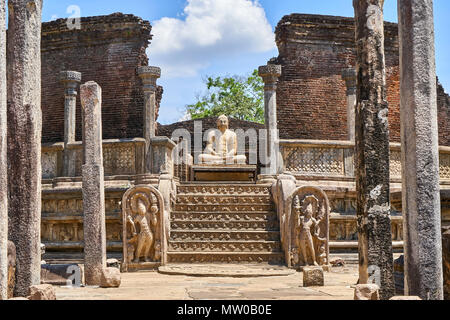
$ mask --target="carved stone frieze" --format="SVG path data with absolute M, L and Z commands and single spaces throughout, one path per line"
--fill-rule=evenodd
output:
M 247 213 L 243 214 L 239 213 L 215 213 L 181 212 L 173 212 L 171 216 L 173 220 L 188 221 L 197 220 L 218 221 L 225 221 L 223 222 L 232 221 L 244 221 L 242 222 L 251 221 L 266 221 L 264 220 L 276 221 L 277 218 L 276 213 Z
M 202 195 L 246 195 L 270 195 L 270 187 L 253 185 L 245 186 L 204 186 L 178 186 L 177 193 L 181 195 L 186 194 L 193 195 L 197 194 Z
M 317 174 L 344 175 L 345 168 L 343 150 L 334 148 L 314 148 L 292 147 L 283 147 L 283 154 L 285 169 L 285 171 L 292 172 L 298 174 Z
M 190 204 L 186 205 L 175 205 L 175 211 L 192 212 L 224 212 L 222 213 L 231 212 L 239 212 L 243 213 L 252 212 L 264 212 L 269 211 L 273 209 L 273 205 L 230 205 L 226 206 L 220 205 L 201 205 Z
M 169 262 L 174 263 L 261 263 L 265 262 L 271 264 L 279 264 L 283 263 L 284 259 L 283 255 L 280 253 L 262 253 L 252 254 L 248 253 L 230 254 L 225 253 L 218 255 L 207 255 L 195 253 L 174 253 L 169 256 Z
M 264 242 L 250 241 L 250 239 L 244 239 L 241 241 L 232 241 L 222 242 L 218 240 L 216 241 L 193 241 L 185 240 L 175 241 L 171 241 L 169 245 L 169 250 L 172 251 L 203 252 L 272 252 L 276 252 L 280 251 L 280 243 L 277 241 L 266 241 Z
M 391 150 L 390 157 L 390 176 L 392 180 L 392 178 L 401 179 L 402 175 L 401 155 L 401 151 L 399 150 Z
M 58 152 L 43 152 L 41 157 L 42 173 L 42 178 L 45 179 L 52 179 L 58 176 Z
M 440 156 L 440 175 L 441 179 L 450 179 L 450 154 L 445 153 L 441 153 Z

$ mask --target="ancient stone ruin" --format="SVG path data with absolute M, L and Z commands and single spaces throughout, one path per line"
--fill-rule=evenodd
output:
M 313 187 L 301 187 L 296 190 L 288 201 L 288 205 L 290 210 L 285 220 L 288 222 L 287 229 L 290 248 L 287 250 L 290 254 L 288 265 L 297 267 L 304 266 L 320 266 L 329 267 L 329 223 L 330 207 L 328 197 L 321 189 Z
M 416 296 L 424 300 L 440 300 L 448 290 L 448 247 L 450 159 L 450 99 L 435 77 L 432 0 L 400 0 L 399 25 L 383 22 L 383 0 L 354 0 L 355 18 L 294 14 L 283 17 L 275 30 L 279 55 L 258 69 L 265 85 L 265 125 L 238 120 L 225 115 L 161 126 L 157 121 L 163 90 L 157 82 L 165 70 L 149 65 L 146 50 L 152 38 L 150 23 L 132 15 L 116 14 L 81 19 L 81 30 L 69 30 L 64 19 L 41 24 L 42 0 L 10 0 L 8 40 L 6 44 L 5 0 L 0 5 L 0 298 L 20 297 L 55 299 L 53 285 L 117 288 L 122 284 L 121 272 L 170 271 L 170 266 L 226 265 L 263 266 L 267 272 L 303 273 L 303 286 L 325 286 L 333 257 L 344 263 L 358 262 L 359 282 L 354 294 L 357 300 L 388 300 L 394 296 L 394 254 L 404 253 L 405 296 Z M 191 273 L 202 276 L 202 266 Z M 41 242 L 47 249 L 41 258 Z M 424 10 L 416 10 L 421 2 Z
M 167 253 L 164 225 L 164 204 L 162 195 L 156 188 L 147 186 L 138 186 L 129 190 L 124 194 L 122 202 L 123 234 L 124 243 L 122 271 L 136 270 L 147 267 L 151 269 L 162 264 L 166 259 L 164 258 Z

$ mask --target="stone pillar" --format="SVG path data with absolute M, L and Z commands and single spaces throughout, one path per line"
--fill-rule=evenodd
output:
M 8 237 L 8 226 L 7 175 L 7 121 L 6 117 L 7 113 L 6 70 L 6 15 L 5 0 L 0 0 L 0 300 L 6 300 L 8 291 L 8 261 L 7 257 Z
M 64 118 L 64 144 L 63 167 L 63 176 L 66 177 L 74 175 L 74 174 L 69 171 L 71 161 L 75 161 L 75 159 L 71 159 L 71 153 L 67 146 L 72 143 L 76 142 L 76 107 L 77 87 L 81 81 L 81 73 L 74 71 L 62 71 L 60 74 L 60 81 L 64 84 L 65 88 L 65 95 Z
M 101 284 L 101 278 L 103 270 L 106 266 L 106 241 L 104 177 L 102 146 L 102 127 L 101 112 L 102 92 L 100 86 L 96 83 L 91 81 L 81 86 L 80 93 L 82 109 L 83 123 L 83 152 L 84 154 L 82 172 L 82 186 L 84 218 L 84 248 L 85 270 L 85 280 L 87 285 L 98 286 Z
M 390 159 L 388 117 L 388 104 L 386 100 L 386 86 L 384 45 L 383 0 L 353 0 L 355 12 L 357 61 L 356 65 L 357 75 L 357 98 L 355 140 L 357 207 L 359 246 L 359 284 L 366 284 L 373 283 L 379 285 L 381 299 L 386 300 L 394 296 L 393 257 L 391 233 L 390 204 Z
M 402 197 L 404 220 L 405 254 L 405 295 L 418 296 L 425 300 L 443 300 L 443 292 L 441 225 L 438 137 L 436 82 L 433 9 L 433 0 L 398 0 L 399 22 L 400 56 L 401 122 L 402 158 L 403 176 Z
M 40 267 L 41 263 L 40 244 L 41 202 L 41 139 L 42 123 L 41 100 L 41 27 L 42 0 L 9 0 L 8 41 L 7 46 L 8 120 L 8 146 L 9 238 L 16 245 L 17 253 L 17 263 L 15 295 L 24 297 L 28 295 L 31 286 L 40 284 Z
M 347 68 L 342 73 L 342 78 L 346 83 L 347 93 L 346 91 L 347 99 L 347 117 L 348 133 L 348 137 L 349 141 L 355 141 L 355 118 L 356 96 L 356 71 L 352 68 Z
M 138 67 L 138 74 L 141 78 L 143 83 L 144 99 L 144 137 L 146 141 L 146 152 L 145 156 L 146 166 L 146 173 L 151 173 L 152 163 L 151 164 L 152 158 L 151 143 L 151 139 L 155 137 L 156 133 L 156 95 L 157 87 L 156 83 L 157 79 L 161 77 L 161 69 L 157 67 L 148 66 Z
M 267 154 L 270 155 L 270 163 L 266 164 L 271 166 L 266 168 L 266 174 L 271 175 L 275 175 L 279 173 L 279 136 L 277 124 L 277 113 L 276 92 L 278 79 L 281 75 L 282 71 L 281 65 L 268 64 L 264 66 L 259 67 L 259 76 L 262 77 L 265 84 L 264 91 L 265 117 L 265 125 L 267 132 Z

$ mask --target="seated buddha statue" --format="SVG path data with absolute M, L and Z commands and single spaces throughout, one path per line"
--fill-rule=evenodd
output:
M 217 129 L 209 133 L 207 137 L 207 146 L 205 152 L 207 153 L 199 155 L 199 164 L 246 164 L 246 155 L 237 155 L 237 135 L 229 129 L 229 120 L 225 115 L 221 115 L 217 121 L 218 132 Z

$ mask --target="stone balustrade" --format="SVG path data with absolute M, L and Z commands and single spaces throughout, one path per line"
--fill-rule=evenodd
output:
M 103 153 L 105 176 L 135 175 L 144 173 L 145 167 L 144 159 L 145 139 L 141 138 L 133 139 L 115 139 L 103 141 Z M 53 144 L 44 144 L 42 147 L 42 179 L 53 179 L 59 177 L 63 177 L 63 165 L 64 143 L 57 143 Z M 66 145 L 70 155 L 69 172 L 70 177 L 81 177 L 82 156 L 83 154 L 82 146 L 82 142 L 76 142 Z
M 328 180 L 332 180 L 336 179 L 341 180 L 353 181 L 355 177 L 354 156 L 354 143 L 347 141 L 331 141 L 309 140 L 280 140 L 280 149 L 283 160 L 283 171 L 293 173 L 297 178 L 314 177 L 319 177 Z M 391 181 L 396 182 L 401 182 L 401 147 L 399 143 L 391 143 L 390 165 Z M 440 147 L 440 169 L 441 181 L 450 180 L 450 147 Z

